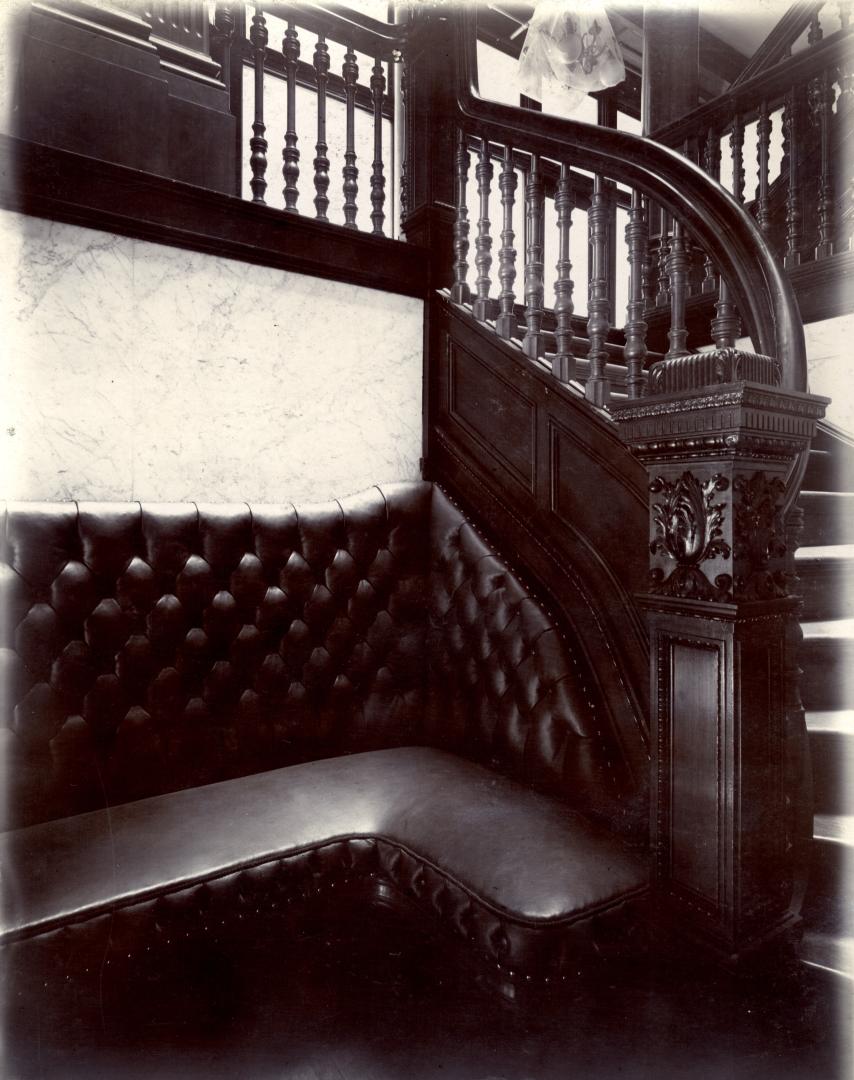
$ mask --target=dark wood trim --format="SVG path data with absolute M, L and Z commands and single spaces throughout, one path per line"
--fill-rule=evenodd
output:
M 845 251 L 828 257 L 803 263 L 789 270 L 789 276 L 795 290 L 804 323 L 810 323 L 854 312 L 854 251 Z
M 788 275 L 794 290 L 803 324 L 808 324 L 851 313 L 854 309 L 854 252 L 844 251 L 822 259 L 805 262 L 789 270 Z M 689 335 L 688 340 L 689 347 L 696 347 L 708 338 L 708 327 L 715 314 L 716 293 L 696 293 L 688 298 L 686 308 Z M 648 324 L 648 345 L 662 352 L 666 345 L 666 334 L 670 324 L 670 306 L 646 310 L 644 317 Z M 748 337 L 748 327 L 742 327 L 742 333 Z
M 742 71 L 732 82 L 731 90 L 754 77 L 786 57 L 790 47 L 810 23 L 814 14 L 823 7 L 823 0 L 795 0 L 754 53 Z
M 678 148 L 687 139 L 711 127 L 722 134 L 737 113 L 746 118 L 756 113 L 763 100 L 776 107 L 791 87 L 806 82 L 822 71 L 835 69 L 850 54 L 852 30 L 839 30 L 811 48 L 781 61 L 744 82 L 732 87 L 719 96 L 682 117 L 654 131 L 651 137 L 666 146 Z
M 531 361 L 444 296 L 435 296 L 428 305 L 429 347 L 425 357 L 428 412 L 426 431 L 428 477 L 448 485 L 503 537 L 527 572 L 534 576 L 578 631 L 612 711 L 621 744 L 635 775 L 642 783 L 646 766 L 647 681 L 647 644 L 640 615 L 630 598 L 647 569 L 640 556 L 646 525 L 646 494 L 642 467 L 623 447 L 614 424 L 592 410 L 577 389 L 559 383 L 546 365 Z M 639 536 L 637 548 L 627 551 L 626 532 Z M 613 520 L 621 520 L 623 533 L 614 532 Z M 468 376 L 455 383 L 455 372 Z
M 405 47 L 407 34 L 405 25 L 380 22 L 348 6 L 329 0 L 301 0 L 297 3 L 281 1 L 263 4 L 267 13 L 287 20 L 292 18 L 297 27 L 325 35 L 334 42 L 350 46 L 357 51 L 375 58 L 391 59 L 394 52 Z
M 426 296 L 431 254 L 418 246 L 328 224 L 142 172 L 8 136 L 0 136 L 0 206 L 7 209 L 253 263 L 416 297 Z
M 701 70 L 719 75 L 730 83 L 736 79 L 745 66 L 746 58 L 743 53 L 701 26 L 699 30 L 699 53 Z

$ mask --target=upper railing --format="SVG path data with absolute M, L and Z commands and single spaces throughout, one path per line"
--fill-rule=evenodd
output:
M 649 139 L 484 100 L 478 93 L 475 12 L 469 7 L 459 11 L 458 84 L 457 220 L 455 228 L 455 279 L 451 297 L 458 302 L 472 301 L 473 314 L 482 320 L 495 319 L 497 332 L 508 339 L 517 335 L 514 322 L 516 265 L 513 223 L 517 165 L 522 161 L 525 213 L 524 295 L 525 299 L 523 349 L 533 359 L 545 355 L 544 174 L 558 175 L 555 193 L 558 257 L 555 284 L 555 351 L 550 360 L 554 375 L 567 381 L 576 377 L 572 345 L 573 285 L 569 255 L 571 214 L 576 202 L 572 169 L 593 173 L 588 223 L 590 254 L 587 332 L 588 342 L 586 396 L 597 405 L 607 405 L 610 395 L 606 349 L 612 306 L 603 272 L 608 246 L 608 208 L 621 191 L 628 205 L 627 244 L 630 275 L 625 330 L 628 395 L 635 398 L 643 393 L 642 369 L 646 355 L 644 311 L 648 308 L 651 271 L 646 243 L 648 214 L 652 203 L 672 218 L 664 260 L 671 302 L 670 359 L 688 354 L 685 303 L 689 272 L 688 237 L 705 251 L 725 283 L 711 331 L 718 347 L 733 346 L 739 328 L 732 301 L 737 303 L 758 352 L 776 358 L 782 366 L 782 385 L 793 390 L 806 389 L 806 370 L 803 329 L 793 291 L 784 269 L 757 223 L 731 195 L 684 156 Z M 477 276 L 473 292 L 468 283 L 469 229 L 467 198 L 468 151 L 474 137 L 479 148 L 476 171 L 479 217 L 474 245 Z M 503 216 L 499 250 L 498 295 L 493 297 L 491 224 L 489 212 L 494 159 L 501 160 L 500 186 Z
M 402 27 L 380 22 L 333 2 L 269 2 L 241 8 L 221 5 L 217 13 L 218 25 L 229 21 L 233 40 L 224 36 L 220 48 L 223 69 L 229 69 L 233 110 L 242 119 L 243 141 L 241 188 L 254 203 L 274 206 L 327 223 L 369 231 L 378 236 L 395 235 L 396 203 L 396 149 L 393 126 L 403 38 Z M 270 165 L 281 159 L 281 183 Z
M 817 262 L 852 249 L 854 221 L 844 206 L 851 193 L 845 142 L 850 141 L 854 99 L 854 45 L 847 6 L 840 6 L 837 27 L 829 4 L 793 4 L 792 16 L 762 54 L 771 66 L 756 62 L 723 94 L 656 132 L 655 139 L 682 152 L 723 183 L 739 202 L 745 202 L 788 270 L 809 262 Z M 786 56 L 793 37 L 802 39 L 796 51 Z

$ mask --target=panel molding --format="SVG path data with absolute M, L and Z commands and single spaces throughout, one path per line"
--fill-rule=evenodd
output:
M 259 205 L 237 197 L 10 136 L 0 134 L 0 208 L 242 261 L 426 299 L 430 253 L 415 245 L 363 233 Z

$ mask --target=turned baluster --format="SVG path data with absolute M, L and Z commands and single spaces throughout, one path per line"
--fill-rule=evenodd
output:
M 757 126 L 757 145 L 758 185 L 756 193 L 757 221 L 762 232 L 766 234 L 770 231 L 771 222 L 769 188 L 769 159 L 772 124 L 767 103 L 764 99 L 761 104 Z
M 409 88 L 407 69 L 407 65 L 402 53 L 395 52 L 395 62 L 401 64 L 400 79 L 400 97 L 401 103 L 400 116 L 396 118 L 396 124 L 402 124 L 404 128 L 402 143 L 403 147 L 401 158 L 399 189 L 400 221 L 402 225 L 408 215 L 409 201 L 409 164 L 410 158 L 409 145 L 410 135 L 409 126 L 406 122 L 407 112 L 407 103 Z
M 214 22 L 211 32 L 211 56 L 220 63 L 220 77 L 231 97 L 231 64 L 232 50 L 236 29 L 236 23 L 235 14 L 231 4 L 218 0 L 215 7 Z
M 830 155 L 830 130 L 835 93 L 829 74 L 825 71 L 812 82 L 810 89 L 810 105 L 813 122 L 818 126 L 820 134 L 820 172 L 818 190 L 818 239 L 815 251 L 815 259 L 822 259 L 832 254 L 833 212 L 833 196 Z
M 801 116 L 799 88 L 794 87 L 787 93 L 783 120 L 788 151 L 788 164 L 789 170 L 786 215 L 786 252 L 784 258 L 784 264 L 786 268 L 798 266 L 801 260 L 802 229 L 802 216 L 799 186 L 799 141 Z
M 556 348 L 552 363 L 552 370 L 555 377 L 564 382 L 568 382 L 576 377 L 576 362 L 572 347 L 573 339 L 572 317 L 574 309 L 573 298 L 574 284 L 571 277 L 572 265 L 570 258 L 571 217 L 574 204 L 573 192 L 569 166 L 561 162 L 560 176 L 555 195 L 559 241 L 559 254 L 556 266 L 555 299 L 554 303 Z
M 731 149 L 733 184 L 733 196 L 740 202 L 744 202 L 745 174 L 743 165 L 744 123 L 741 115 L 735 114 L 731 130 Z
M 283 191 L 286 211 L 296 213 L 298 194 L 297 182 L 299 175 L 299 154 L 295 115 L 296 85 L 296 76 L 300 53 L 300 45 L 293 21 L 289 21 L 282 47 L 287 79 L 287 125 L 283 152 L 283 176 L 285 183 Z
M 342 71 L 345 89 L 346 125 L 346 147 L 344 157 L 345 163 L 342 170 L 343 179 L 344 213 L 344 228 L 357 229 L 356 219 L 357 211 L 356 197 L 358 192 L 358 169 L 356 165 L 355 140 L 355 99 L 358 76 L 358 64 L 352 47 L 348 46 L 343 63 Z
M 515 262 L 517 253 L 514 247 L 513 212 L 517 179 L 513 163 L 513 149 L 508 144 L 505 148 L 499 184 L 503 214 L 503 227 L 500 235 L 499 266 L 498 276 L 500 285 L 499 302 L 499 313 L 496 320 L 496 331 L 501 338 L 510 339 L 517 333 L 518 327 L 514 311 L 515 295 L 513 289 L 516 276 Z
M 736 306 L 732 301 L 729 286 L 721 275 L 718 284 L 718 296 L 715 303 L 716 315 L 710 322 L 711 335 L 718 348 L 733 347 L 741 331 L 741 325 Z M 733 194 L 741 204 L 744 200 L 745 175 L 743 165 L 744 124 L 741 116 L 736 114 L 731 131 L 731 148 L 733 167 Z
M 686 346 L 687 332 L 685 310 L 688 262 L 684 239 L 682 222 L 674 220 L 668 255 L 668 272 L 670 283 L 671 305 L 671 325 L 668 335 L 669 347 L 665 357 L 669 359 L 683 356 L 689 354 Z
M 704 146 L 703 162 L 706 173 L 715 180 L 720 180 L 721 148 L 720 136 L 711 126 L 708 130 Z M 707 253 L 704 262 L 704 274 L 702 285 L 702 292 L 714 292 L 717 287 L 717 277 L 713 261 Z
M 741 325 L 737 310 L 730 297 L 729 288 L 725 280 L 721 276 L 716 304 L 716 317 L 711 320 L 710 326 L 712 338 L 717 348 L 721 349 L 734 347 L 735 343 L 741 332 Z
M 624 356 L 627 368 L 627 391 L 629 399 L 640 398 L 644 392 L 643 367 L 647 352 L 646 342 L 647 324 L 644 320 L 643 269 L 646 256 L 647 238 L 647 228 L 639 191 L 632 190 L 631 201 L 625 232 L 629 267 L 629 297 L 627 307 L 627 320 L 624 328 L 625 340 Z
M 250 139 L 250 165 L 252 176 L 250 183 L 254 203 L 265 204 L 264 194 L 267 186 L 264 176 L 267 168 L 267 153 L 268 143 L 264 136 L 266 129 L 264 121 L 264 73 L 265 53 L 268 37 L 266 22 L 260 7 L 256 5 L 250 32 L 250 41 L 253 49 L 255 84 L 254 118 L 252 126 L 253 135 Z
M 815 11 L 811 18 L 807 39 L 808 46 L 813 46 L 819 43 L 823 38 L 823 30 L 821 26 L 819 12 Z
M 667 266 L 667 262 L 669 247 L 669 215 L 662 209 L 660 213 L 660 232 L 657 248 L 655 252 L 656 268 L 656 288 L 655 307 L 663 307 L 670 304 L 670 293 Z
M 386 81 L 382 63 L 376 59 L 372 72 L 371 85 L 373 109 L 374 141 L 374 156 L 372 166 L 371 184 L 372 222 L 374 235 L 383 235 L 385 193 L 385 179 L 383 173 L 382 146 L 382 103 L 386 85 Z
M 836 114 L 838 118 L 846 117 L 848 112 L 854 103 L 854 67 L 850 59 L 851 54 L 849 50 L 837 70 L 836 75 L 840 88 L 840 93 L 837 105 Z M 851 0 L 843 0 L 839 5 L 840 28 L 847 31 L 850 27 L 851 9 Z M 842 123 L 841 118 L 837 123 Z
M 488 139 L 484 134 L 480 141 L 480 150 L 475 171 L 479 201 L 479 213 L 477 235 L 475 243 L 476 252 L 475 261 L 477 272 L 476 283 L 476 296 L 472 305 L 472 312 L 477 320 L 484 321 L 490 316 L 489 290 L 491 285 L 490 272 L 492 261 L 491 251 L 492 241 L 490 234 L 489 201 L 493 172 Z
M 464 133 L 461 128 L 458 132 L 455 160 L 456 212 L 453 230 L 454 238 L 453 244 L 455 257 L 453 267 L 454 279 L 451 292 L 451 299 L 458 304 L 469 303 L 470 291 L 467 280 L 469 266 L 467 260 L 469 249 L 469 227 L 466 190 L 470 160 Z
M 710 327 L 712 338 L 718 349 L 734 347 L 736 339 L 740 335 L 741 327 L 737 309 L 732 301 L 729 287 L 723 276 L 719 276 L 718 295 L 715 305 L 717 315 L 711 320 Z M 744 178 L 742 166 L 742 152 L 744 132 L 740 117 L 736 117 L 736 122 L 732 128 L 733 170 L 734 191 L 739 202 L 743 202 Z
M 329 170 L 330 164 L 326 139 L 326 99 L 328 76 L 330 64 L 329 51 L 323 35 L 319 35 L 315 49 L 313 59 L 317 88 L 317 128 L 316 155 L 313 162 L 315 194 L 314 202 L 317 220 L 327 222 L 328 218 L 327 214 L 329 199 L 327 194 L 330 182 Z
M 644 254 L 642 270 L 642 291 L 644 311 L 648 311 L 655 307 L 654 267 L 656 266 L 653 246 L 654 241 L 650 234 L 650 222 L 653 215 L 653 207 L 647 196 L 643 196 L 642 205 L 643 216 L 646 223 L 646 234 L 647 240 L 644 246 Z
M 528 357 L 536 359 L 543 354 L 542 324 L 544 312 L 544 187 L 540 166 L 539 155 L 533 153 L 526 181 L 526 203 L 527 235 L 526 258 L 524 274 L 526 331 L 522 343 L 523 350 Z
M 589 342 L 589 371 L 584 395 L 597 406 L 604 407 L 610 398 L 610 388 L 606 373 L 607 355 L 605 345 L 610 325 L 609 315 L 610 309 L 606 271 L 609 207 L 603 188 L 603 179 L 598 174 L 594 176 L 593 194 L 588 215 L 591 268 L 588 289 L 588 312 L 587 331 Z

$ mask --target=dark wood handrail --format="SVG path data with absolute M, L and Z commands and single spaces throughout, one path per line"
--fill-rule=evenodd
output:
M 291 0 L 276 0 L 264 4 L 264 9 L 271 15 L 292 20 L 300 27 L 326 36 L 334 41 L 348 45 L 358 52 L 385 60 L 392 59 L 394 53 L 403 49 L 406 38 L 405 25 L 380 22 L 333 0 Z
M 687 140 L 714 128 L 720 135 L 736 114 L 743 115 L 756 111 L 762 101 L 781 101 L 792 86 L 807 82 L 821 72 L 835 68 L 851 54 L 854 31 L 844 29 L 835 32 L 819 43 L 793 57 L 783 60 L 745 82 L 732 86 L 720 95 L 653 133 L 653 138 L 667 146 L 679 147 Z
M 715 261 L 733 289 L 758 351 L 779 358 L 783 367 L 783 385 L 790 390 L 805 391 L 807 376 L 803 329 L 792 287 L 774 252 L 750 215 L 715 181 L 680 154 L 651 140 L 622 132 L 483 100 L 478 91 L 475 13 L 465 6 L 458 13 L 458 58 L 457 103 L 460 121 L 492 139 L 560 161 L 564 160 L 612 179 L 635 186 L 681 220 Z
M 795 0 L 758 48 L 739 75 L 732 81 L 731 89 L 753 78 L 787 56 L 789 49 L 809 25 L 813 17 L 824 5 L 824 0 Z

